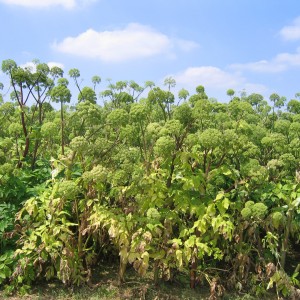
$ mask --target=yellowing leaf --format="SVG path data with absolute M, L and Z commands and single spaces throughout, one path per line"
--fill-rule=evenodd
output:
M 223 192 L 219 192 L 221 193 L 217 193 L 219 194 L 217 195 L 215 200 L 217 201 L 223 199 L 224 197 L 224 193 Z
M 224 200 L 222 202 L 223 207 L 227 210 L 229 208 L 230 202 L 228 198 L 224 198 Z
M 183 263 L 182 256 L 183 254 L 181 250 L 176 250 L 176 257 L 177 261 L 176 264 L 180 269 L 183 265 Z

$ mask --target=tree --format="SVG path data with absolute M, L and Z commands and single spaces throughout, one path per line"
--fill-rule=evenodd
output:
M 93 88 L 95 92 L 96 85 L 101 83 L 101 77 L 96 75 L 92 77 L 92 82 L 94 86 L 93 87 Z
M 81 94 L 81 98 L 84 99 L 78 80 L 78 79 L 80 76 L 80 71 L 78 69 L 74 68 L 69 70 L 68 75 L 74 80 L 75 84 L 78 89 L 79 93 Z
M 26 97 L 24 93 L 24 87 L 27 88 L 27 83 L 29 79 L 29 72 L 24 70 L 17 66 L 16 62 L 10 59 L 2 61 L 2 71 L 10 77 L 11 84 L 13 87 L 13 94 L 11 94 L 12 99 L 16 100 L 20 108 L 21 121 L 22 125 L 23 134 L 25 139 L 25 146 L 22 157 L 25 159 L 29 151 L 30 142 L 25 113 L 25 107 L 27 102 L 29 98 L 29 92 Z M 22 167 L 22 163 L 19 159 L 18 167 Z
M 60 77 L 63 77 L 64 72 L 61 68 L 57 66 L 53 66 L 50 71 L 50 73 L 54 80 L 55 79 L 56 79 Z
M 226 93 L 230 98 L 231 99 L 232 99 L 235 93 L 236 92 L 232 89 L 228 89 Z
M 186 89 L 182 88 L 178 93 L 178 97 L 180 100 L 184 100 L 185 101 L 189 95 L 189 93 Z
M 164 91 L 158 87 L 154 87 L 148 94 L 148 98 L 151 103 L 159 106 L 163 115 L 164 120 L 166 121 L 169 116 L 170 119 L 171 113 L 171 104 L 174 103 L 174 96 L 171 92 L 167 91 Z
M 193 106 L 196 102 L 199 101 L 208 99 L 208 97 L 205 92 L 205 88 L 201 85 L 200 85 L 196 87 L 196 90 L 197 94 L 191 96 L 189 100 Z
M 264 99 L 262 95 L 255 93 L 250 94 L 247 98 L 247 102 L 248 102 L 253 106 L 254 106 L 257 111 L 259 105 L 262 103 Z
M 131 95 L 134 101 L 137 102 L 139 97 L 145 89 L 146 87 L 147 86 L 143 87 L 141 86 L 134 81 L 132 80 L 130 81 L 128 86 L 131 91 Z
M 292 113 L 296 114 L 300 114 L 300 101 L 295 99 L 293 99 L 289 101 L 287 105 L 287 110 Z
M 81 91 L 81 92 L 78 96 L 78 101 L 80 102 L 84 101 L 88 101 L 95 104 L 97 99 L 95 91 L 92 88 L 88 87 L 84 87 Z
M 17 102 L 20 109 L 21 123 L 25 142 L 25 146 L 21 157 L 18 163 L 19 168 L 22 166 L 22 160 L 26 158 L 29 154 L 30 148 L 30 135 L 32 134 L 37 135 L 43 120 L 43 105 L 45 101 L 49 96 L 49 92 L 53 86 L 53 81 L 48 77 L 49 73 L 49 68 L 47 64 L 40 63 L 36 61 L 35 69 L 25 68 L 18 67 L 16 63 L 12 60 L 9 59 L 2 62 L 2 71 L 9 76 L 13 88 L 13 92 L 11 95 L 11 99 Z M 32 97 L 36 103 L 36 106 L 32 108 L 31 120 L 26 112 L 28 101 Z M 32 158 L 32 168 L 34 167 L 37 156 L 37 152 L 39 145 L 38 137 L 36 138 Z M 32 126 L 28 127 L 28 123 L 33 123 L 36 109 L 38 112 L 38 127 Z
M 164 81 L 164 85 L 168 87 L 168 90 L 170 93 L 171 87 L 175 87 L 176 86 L 176 82 L 174 78 L 170 77 L 167 77 Z
M 111 105 L 115 108 L 120 108 L 125 106 L 129 103 L 133 102 L 134 100 L 133 96 L 124 91 L 129 87 L 129 82 L 127 81 L 118 81 L 114 84 L 109 80 L 108 79 L 109 82 L 108 89 L 101 92 L 100 95 L 104 98 L 108 98 L 110 102 L 110 106 Z
M 66 78 L 59 78 L 57 82 L 57 84 L 51 91 L 50 95 L 53 102 L 60 103 L 61 105 L 60 109 L 61 113 L 61 145 L 62 155 L 64 155 L 64 113 L 63 104 L 65 103 L 69 103 L 71 99 L 71 93 L 67 86 L 68 86 L 69 82 Z
M 45 101 L 49 98 L 50 92 L 54 85 L 54 80 L 49 77 L 50 71 L 48 64 L 36 62 L 38 63 L 35 66 L 36 72 L 32 74 L 35 85 L 34 90 L 29 90 L 36 103 L 37 108 L 38 112 L 38 126 L 36 130 L 35 135 L 39 135 L 40 131 L 45 115 L 44 108 L 43 110 Z M 33 152 L 33 156 L 31 166 L 33 170 L 37 159 L 37 155 L 38 149 L 40 145 L 40 142 L 38 138 L 36 138 Z
M 152 89 L 155 85 L 156 84 L 152 81 L 146 81 L 145 84 L 145 88 L 149 88 Z

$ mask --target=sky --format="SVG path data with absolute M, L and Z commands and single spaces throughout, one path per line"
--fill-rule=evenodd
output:
M 208 96 L 215 98 L 221 102 L 228 102 L 227 89 L 235 89 L 237 96 L 244 90 L 247 94 L 260 93 L 267 99 L 273 92 L 292 100 L 300 89 L 300 4 L 298 0 L 135 0 L 0 0 L 0 34 L 1 38 L 0 51 L 0 60 L 13 59 L 21 66 L 26 66 L 34 59 L 38 59 L 42 62 L 62 67 L 66 77 L 69 70 L 75 68 L 80 70 L 81 86 L 92 86 L 91 79 L 95 74 L 103 79 L 97 91 L 105 90 L 109 81 L 133 80 L 142 85 L 149 80 L 162 87 L 165 77 L 172 77 L 176 80 L 175 94 L 183 87 L 193 94 L 197 85 L 203 85 Z M 0 81 L 7 87 L 7 77 L 0 71 Z

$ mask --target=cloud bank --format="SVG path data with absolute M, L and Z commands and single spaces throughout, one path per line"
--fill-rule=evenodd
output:
M 151 27 L 136 23 L 129 23 L 124 29 L 120 29 L 109 31 L 96 31 L 93 29 L 89 29 L 75 37 L 68 37 L 61 41 L 52 45 L 55 50 L 63 53 L 88 58 L 98 59 L 104 62 L 121 62 L 135 59 L 146 58 L 161 54 L 165 54 L 170 56 L 174 55 L 174 50 L 190 51 L 198 46 L 195 42 L 178 39 L 173 39 L 162 33 L 157 31 Z
M 221 91 L 225 93 L 227 89 L 232 88 L 238 91 L 245 89 L 247 93 L 256 92 L 263 93 L 267 91 L 267 89 L 264 85 L 253 83 L 247 82 L 246 78 L 245 78 L 238 73 L 234 73 L 223 70 L 217 67 L 211 66 L 200 66 L 198 67 L 190 67 L 172 76 L 176 81 L 179 84 L 186 87 L 194 88 L 199 85 L 202 85 L 206 88 Z
M 286 26 L 281 29 L 279 33 L 281 37 L 285 40 L 291 41 L 300 39 L 300 16 L 293 21 L 292 25 Z
M 273 58 L 269 60 L 263 60 L 255 62 L 251 62 L 243 64 L 233 64 L 229 67 L 237 71 L 248 71 L 262 73 L 278 73 L 289 69 L 293 67 L 299 67 L 300 65 L 300 48 L 298 48 L 295 53 L 281 53 L 277 55 Z

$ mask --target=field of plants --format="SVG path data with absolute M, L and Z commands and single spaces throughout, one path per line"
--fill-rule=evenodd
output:
M 78 69 L 72 69 L 66 74 L 58 67 L 49 68 L 47 64 L 35 60 L 35 69 L 21 68 L 12 60 L 4 60 L 1 67 L 12 87 L 0 85 L 2 92 L 0 96 L 0 290 L 7 294 L 27 294 L 36 282 L 58 281 L 67 286 L 79 286 L 96 287 L 102 265 L 108 262 L 119 263 L 114 276 L 120 284 L 126 282 L 128 274 L 134 270 L 138 276 L 150 278 L 154 285 L 178 283 L 179 278 L 186 278 L 186 286 L 192 289 L 202 286 L 208 288 L 210 300 L 218 299 L 230 291 L 262 298 L 270 291 L 280 299 L 300 299 L 300 243 L 300 103 L 298 94 L 291 100 L 274 93 L 267 100 L 260 94 L 237 94 L 230 88 L 223 103 L 206 95 L 204 86 L 198 85 L 191 96 L 185 88 L 174 94 L 176 81 L 168 77 L 163 88 L 150 81 L 141 86 L 134 81 L 101 82 L 99 75 L 91 78 L 91 86 L 83 86 Z M 74 106 L 67 105 L 72 99 L 79 99 Z M 71 84 L 78 95 L 71 95 Z

